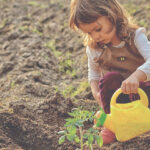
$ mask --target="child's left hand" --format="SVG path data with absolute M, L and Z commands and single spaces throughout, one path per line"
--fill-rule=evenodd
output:
M 139 80 L 136 78 L 132 76 L 129 76 L 127 79 L 122 82 L 121 88 L 123 93 L 126 94 L 135 93 L 136 95 L 137 91 L 137 90 L 139 86 Z

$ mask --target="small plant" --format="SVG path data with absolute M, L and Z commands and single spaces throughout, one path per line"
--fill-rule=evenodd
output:
M 14 79 L 11 83 L 11 88 L 13 89 L 15 87 L 15 83 Z
M 44 47 L 50 48 L 56 58 L 60 57 L 62 54 L 63 53 L 57 50 L 56 49 L 56 45 L 55 40 L 51 40 L 43 45 L 46 46 Z
M 74 97 L 79 94 L 85 91 L 87 91 L 85 90 L 89 87 L 89 83 L 86 81 L 82 81 L 84 82 L 81 82 L 79 86 L 77 88 L 75 92 L 70 95 L 73 97 Z
M 38 28 L 34 28 L 33 27 L 32 32 L 36 33 L 41 36 L 44 34 L 37 29 Z
M 7 20 L 5 19 L 1 21 L 0 25 L 0 29 L 4 28 L 6 24 Z
M 72 67 L 73 63 L 73 60 L 69 59 L 66 58 L 66 59 L 61 60 L 59 63 L 59 68 L 60 72 L 64 73 L 68 71 L 68 69 L 71 73 L 73 69 Z
M 71 95 L 71 93 L 72 93 L 76 90 L 74 86 L 72 85 L 68 85 L 70 86 L 66 86 L 68 87 L 61 92 L 64 97 L 67 97 Z
M 59 144 L 62 144 L 65 140 L 66 139 L 72 142 L 80 143 L 80 150 L 83 150 L 84 146 L 86 146 L 90 147 L 91 150 L 93 150 L 93 145 L 95 141 L 100 147 L 104 144 L 103 143 L 102 137 L 99 136 L 99 131 L 92 127 L 87 130 L 84 129 L 84 123 L 88 121 L 93 122 L 94 116 L 94 112 L 86 111 L 88 110 L 83 110 L 80 108 L 75 108 L 71 113 L 67 113 L 72 117 L 67 119 L 66 118 L 66 122 L 64 126 L 67 129 L 59 132 L 57 133 L 61 135 L 62 135 L 59 139 Z M 79 130 L 79 134 L 78 132 Z
M 20 26 L 19 30 L 24 31 L 29 31 L 29 26 L 25 25 L 26 26 Z

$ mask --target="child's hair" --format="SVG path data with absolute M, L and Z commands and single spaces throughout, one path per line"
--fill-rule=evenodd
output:
M 117 30 L 117 35 L 121 40 L 125 40 L 129 39 L 129 35 L 130 33 L 133 29 L 137 29 L 137 26 L 130 22 L 126 14 L 125 15 L 125 11 L 123 8 L 117 1 L 118 0 L 71 0 L 70 11 L 70 17 L 69 22 L 70 26 L 73 30 L 78 31 L 79 29 L 79 24 L 81 23 L 88 24 L 92 23 L 102 16 L 105 16 L 111 21 L 112 25 L 115 25 Z M 84 42 L 85 44 L 91 46 L 89 47 L 95 48 L 97 47 L 97 43 L 96 42 L 92 40 L 90 36 L 86 34 L 82 34 L 84 35 Z

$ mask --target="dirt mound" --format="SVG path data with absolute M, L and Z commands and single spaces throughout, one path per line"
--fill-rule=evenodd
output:
M 34 150 L 41 149 L 49 150 L 52 149 L 58 149 L 59 147 L 57 140 L 58 142 L 58 136 L 57 132 L 60 130 L 64 123 L 64 119 L 69 116 L 67 114 L 68 110 L 69 112 L 73 106 L 73 105 L 70 99 L 64 99 L 60 94 L 56 93 L 55 95 L 50 98 L 50 99 L 39 104 L 34 106 L 28 105 L 22 102 L 19 102 L 11 103 L 11 107 L 13 108 L 14 113 L 9 113 L 5 112 L 0 114 L 0 121 L 1 119 L 0 126 L 0 131 L 2 140 L 1 141 L 1 148 L 6 147 L 7 147 L 8 142 L 8 140 L 10 145 L 16 149 L 22 148 L 27 150 L 32 149 L 36 149 Z
M 96 110 L 99 108 L 93 99 L 89 85 L 87 82 L 87 59 L 82 41 L 76 34 L 70 31 L 68 27 L 69 5 L 69 1 L 65 0 L 38 0 L 34 1 L 28 0 L 6 0 L 0 0 L 0 7 L 1 11 L 0 16 L 0 96 L 0 149 L 11 150 L 23 149 L 28 150 L 73 150 L 80 146 L 75 144 L 71 144 L 67 142 L 61 145 L 58 145 L 58 131 L 63 130 L 64 119 L 68 117 L 67 113 L 71 111 L 72 108 L 82 105 L 89 110 Z M 144 26 L 150 32 L 150 22 L 149 18 L 150 2 L 147 0 L 133 0 L 133 2 L 129 1 L 122 2 L 128 10 L 136 19 L 139 25 Z M 146 150 L 149 149 L 150 134 L 145 134 L 145 135 L 124 143 L 115 142 L 111 145 L 105 146 L 101 149 L 121 150 L 132 149 Z

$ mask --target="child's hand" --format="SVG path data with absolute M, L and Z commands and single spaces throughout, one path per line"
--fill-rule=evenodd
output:
M 135 93 L 136 95 L 137 91 L 137 90 L 139 86 L 139 80 L 133 76 L 129 76 L 129 78 L 128 78 L 122 82 L 121 88 L 123 93 L 126 94 Z
M 148 78 L 147 77 L 146 74 L 142 71 L 137 69 L 137 70 L 130 75 L 127 79 L 122 82 L 121 88 L 123 93 L 126 94 L 135 93 L 136 95 L 137 91 L 138 87 L 139 89 L 139 82 L 144 81 Z

